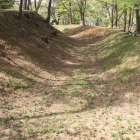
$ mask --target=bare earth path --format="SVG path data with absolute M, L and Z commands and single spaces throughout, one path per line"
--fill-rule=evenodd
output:
M 5 140 L 77 140 L 140 140 L 140 97 L 139 88 L 133 88 L 135 85 L 130 84 L 125 81 L 118 81 L 115 70 L 103 70 L 103 60 L 100 59 L 104 53 L 104 51 L 100 44 L 101 41 L 109 36 L 108 32 L 101 32 L 102 29 L 96 27 L 96 31 L 90 29 L 85 32 L 71 36 L 75 41 L 75 45 L 69 51 L 72 57 L 61 61 L 63 61 L 64 65 L 60 65 L 60 71 L 55 75 L 48 74 L 47 72 L 37 69 L 39 77 L 38 78 L 39 84 L 34 84 L 34 89 L 26 90 L 17 90 L 17 94 L 9 97 L 0 98 L 2 107 L 0 110 L 0 139 Z M 96 35 L 99 30 L 100 36 Z M 87 36 L 92 33 L 92 37 Z M 101 53 L 98 53 L 100 49 Z M 30 96 L 31 92 L 33 96 Z

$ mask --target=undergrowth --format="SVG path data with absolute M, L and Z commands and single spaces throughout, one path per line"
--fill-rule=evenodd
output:
M 139 94 L 140 72 L 140 59 L 139 36 L 133 38 L 131 37 L 126 38 L 123 33 L 110 32 L 110 35 L 102 36 L 100 41 L 95 43 L 94 40 L 88 44 L 87 40 L 83 43 L 77 39 L 77 44 L 68 51 L 73 55 L 73 59 L 67 58 L 71 63 L 60 66 L 58 71 L 52 72 L 52 65 L 48 64 L 45 68 L 40 65 L 34 65 L 36 64 L 33 60 L 29 61 L 27 66 L 27 61 L 22 60 L 22 64 L 26 69 L 11 70 L 0 67 L 0 106 L 1 104 L 0 113 L 0 139 L 20 139 L 24 140 L 33 139 L 81 139 L 109 140 L 129 140 L 132 134 L 132 140 L 138 139 L 139 135 L 140 124 L 139 119 L 140 96 Z M 84 28 L 76 27 L 74 34 L 82 32 Z M 100 27 L 93 27 L 95 31 Z M 93 39 L 97 39 L 95 35 Z M 41 63 L 46 63 L 43 60 Z M 56 57 L 54 53 L 54 60 Z

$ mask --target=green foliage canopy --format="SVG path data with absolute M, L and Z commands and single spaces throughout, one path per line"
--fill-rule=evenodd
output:
M 14 2 L 13 0 L 0 0 L 0 9 L 7 9 L 13 6 Z

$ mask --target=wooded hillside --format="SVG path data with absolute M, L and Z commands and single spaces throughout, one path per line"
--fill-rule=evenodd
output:
M 84 26 L 87 25 L 92 25 L 108 27 L 112 28 L 116 28 L 124 31 L 125 32 L 133 32 L 140 33 L 140 1 L 138 0 L 68 0 L 70 1 L 64 0 L 46 0 L 42 1 L 42 0 L 37 1 L 25 0 L 20 0 L 17 4 L 17 1 L 11 1 L 1 0 L 0 3 L 0 8 L 3 9 L 11 8 L 13 5 L 13 9 L 19 10 L 19 18 L 23 17 L 22 16 L 22 10 L 27 10 L 34 11 L 40 14 L 45 18 L 47 23 L 56 24 L 80 24 Z
M 95 26 L 67 25 L 55 25 L 55 28 L 47 23 L 41 16 L 34 12 L 24 11 L 20 20 L 17 11 L 2 10 L 0 13 L 0 139 L 5 140 L 54 140 L 52 139 L 61 140 L 83 140 L 87 139 L 96 140 L 139 140 L 140 136 L 140 72 L 140 36 L 133 37 L 116 29 L 109 29 L 105 27 Z M 63 31 L 64 33 L 60 32 L 59 30 Z

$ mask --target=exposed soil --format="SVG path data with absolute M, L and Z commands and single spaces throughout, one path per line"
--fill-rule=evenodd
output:
M 140 74 L 130 75 L 131 81 L 118 81 L 122 74 L 117 71 L 117 68 L 109 70 L 102 68 L 105 60 L 100 59 L 105 51 L 100 44 L 101 43 L 120 31 L 101 27 L 79 27 L 68 32 L 70 38 L 51 26 L 47 26 L 44 20 L 39 16 L 34 13 L 26 12 L 23 15 L 22 21 L 17 18 L 17 12 L 1 12 L 0 17 L 2 19 L 0 22 L 0 50 L 6 53 L 6 56 L 1 54 L 0 59 L 0 93 L 0 139 L 5 140 L 45 140 L 47 139 L 52 140 L 56 139 L 57 140 L 140 140 L 140 80 Z M 57 30 L 57 35 L 52 34 Z M 137 70 L 139 70 L 139 64 L 137 64 Z M 110 65 L 114 65 L 113 61 Z

